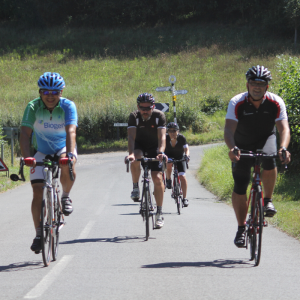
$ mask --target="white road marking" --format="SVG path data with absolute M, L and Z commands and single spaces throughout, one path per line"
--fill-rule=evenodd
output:
M 79 240 L 82 239 L 86 238 L 88 235 L 93 226 L 94 226 L 95 222 L 96 221 L 90 221 L 85 227 L 81 233 L 80 234 L 78 238 Z
M 30 291 L 26 294 L 24 298 L 29 299 L 40 297 L 43 295 L 43 294 L 53 282 L 53 281 L 57 279 L 62 270 L 63 270 L 73 257 L 73 255 L 67 255 L 62 257 L 48 274 Z

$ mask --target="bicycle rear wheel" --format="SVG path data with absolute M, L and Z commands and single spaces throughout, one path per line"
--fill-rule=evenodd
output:
M 51 254 L 53 238 L 51 233 L 52 227 L 52 223 L 51 212 L 49 208 L 49 201 L 50 201 L 48 197 L 50 196 L 47 190 L 47 188 L 44 188 L 42 205 L 41 214 L 41 224 L 40 224 L 42 236 L 41 244 L 42 248 L 42 253 L 43 261 L 46 268 L 50 263 Z
M 54 204 L 54 223 L 55 227 L 53 229 L 53 233 L 52 252 L 52 257 L 54 261 L 57 259 L 59 246 L 59 234 L 61 219 L 61 212 L 59 196 L 57 192 L 55 193 Z

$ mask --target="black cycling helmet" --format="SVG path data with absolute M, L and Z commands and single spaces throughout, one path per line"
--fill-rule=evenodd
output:
M 149 103 L 154 104 L 155 100 L 153 96 L 151 95 L 153 94 L 144 93 L 142 94 L 141 94 L 137 97 L 137 101 L 138 105 L 140 103 Z
M 179 130 L 179 128 L 178 124 L 174 122 L 171 122 L 167 124 L 167 129 L 171 129 L 172 128 L 178 130 Z
M 271 73 L 268 69 L 263 66 L 257 65 L 256 67 L 254 66 L 247 71 L 246 76 L 247 81 L 251 80 L 260 81 L 264 81 L 268 83 L 272 78 Z

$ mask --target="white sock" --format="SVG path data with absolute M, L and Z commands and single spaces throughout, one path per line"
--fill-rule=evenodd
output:
M 62 196 L 62 198 L 69 197 L 69 194 L 71 194 L 63 191 Z

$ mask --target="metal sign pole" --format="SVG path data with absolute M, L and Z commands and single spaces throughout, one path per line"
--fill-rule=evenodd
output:
M 175 87 L 176 77 L 173 75 L 172 74 L 169 78 L 169 83 L 170 81 L 171 85 L 170 87 L 158 87 L 157 86 L 156 91 L 161 92 L 168 91 L 172 92 L 173 107 L 174 117 L 174 122 L 177 123 L 176 110 L 176 102 L 177 98 L 176 96 L 180 94 L 185 94 L 189 91 L 185 90 L 176 90 Z

